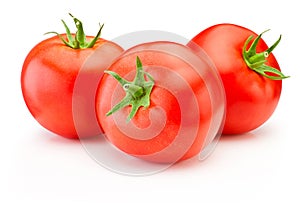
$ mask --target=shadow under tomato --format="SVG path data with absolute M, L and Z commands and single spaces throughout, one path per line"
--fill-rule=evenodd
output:
M 76 144 L 74 145 L 82 144 L 82 142 L 92 144 L 92 143 L 96 144 L 101 142 L 101 143 L 105 142 L 105 137 L 104 139 L 103 135 L 97 135 L 92 137 L 77 139 L 71 139 L 63 137 L 51 132 L 44 130 L 40 132 L 40 136 L 45 137 L 45 139 L 51 143 L 69 145 L 71 145 Z
M 45 141 L 51 143 L 49 144 L 55 145 L 60 147 L 65 146 L 84 147 L 89 156 L 101 165 L 104 166 L 106 165 L 106 159 L 103 159 L 103 155 L 110 159 L 114 160 L 114 156 L 110 154 L 110 151 L 106 151 L 107 145 L 111 145 L 110 144 L 107 139 L 102 135 L 92 137 L 79 140 L 80 139 L 71 139 L 65 138 L 50 132 L 44 130 L 40 132 L 40 136 L 45 137 Z M 212 151 L 210 155 L 206 159 L 202 160 L 199 159 L 198 155 L 186 160 L 175 163 L 171 165 L 165 169 L 172 171 L 176 173 L 185 173 L 190 170 L 196 170 L 194 169 L 206 171 L 211 164 L 218 161 L 218 159 L 222 159 L 221 155 Z M 222 135 L 218 142 L 223 143 L 233 144 L 234 147 L 234 142 L 248 142 L 251 140 L 255 140 L 259 138 L 261 133 L 252 132 L 243 134 L 235 135 Z M 218 143 L 215 147 L 218 148 Z M 117 160 L 121 161 L 120 159 Z
M 170 167 L 170 170 L 177 172 L 182 170 L 184 171 L 189 170 L 193 170 L 193 168 L 197 168 L 197 170 L 205 170 L 206 166 L 208 166 L 212 164 L 212 162 L 216 162 L 221 158 L 220 154 L 215 154 L 215 153 L 213 150 L 210 155 L 202 161 L 198 156 L 200 155 L 197 155 L 187 160 L 186 160 L 176 163 Z M 259 137 L 260 133 L 254 132 L 248 132 L 248 133 L 232 135 L 221 135 L 220 139 L 219 139 L 215 149 L 214 150 L 218 149 L 218 144 L 226 143 L 230 144 L 232 143 L 234 147 L 234 142 L 246 142 L 253 141 L 260 138 Z
M 257 134 L 253 132 L 249 132 L 247 133 L 232 135 L 221 135 L 220 140 L 219 138 L 219 142 L 229 142 L 240 141 L 244 141 L 256 139 L 258 138 Z

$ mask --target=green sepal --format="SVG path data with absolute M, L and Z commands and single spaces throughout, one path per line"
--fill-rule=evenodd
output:
M 44 34 L 56 34 L 66 46 L 70 47 L 74 49 L 81 49 L 92 48 L 100 37 L 104 24 L 99 24 L 99 28 L 100 27 L 96 35 L 91 41 L 87 41 L 85 33 L 83 27 L 82 23 L 79 19 L 75 18 L 72 14 L 69 13 L 69 14 L 73 19 L 77 30 L 74 37 L 72 35 L 69 28 L 66 23 L 62 20 L 61 20 L 64 26 L 66 32 L 67 40 L 62 37 L 61 34 L 60 34 L 56 32 L 48 32 Z
M 289 77 L 290 76 L 285 76 L 282 72 L 273 67 L 268 66 L 265 64 L 267 61 L 266 59 L 279 43 L 281 40 L 281 34 L 278 39 L 273 45 L 263 52 L 259 53 L 256 52 L 257 47 L 258 43 L 262 36 L 265 32 L 269 31 L 270 30 L 266 30 L 256 37 L 253 41 L 248 50 L 246 50 L 250 42 L 253 38 L 253 36 L 249 36 L 245 42 L 243 48 L 242 52 L 243 58 L 245 62 L 249 68 L 267 78 L 274 80 L 281 80 Z M 270 75 L 270 73 L 272 74 L 274 75 Z
M 111 71 L 103 71 L 108 74 L 109 74 L 115 78 L 122 86 L 124 90 L 126 93 L 125 97 L 108 112 L 107 112 L 106 116 L 109 116 L 119 110 L 127 106 L 131 106 L 131 110 L 129 115 L 128 116 L 126 121 L 129 122 L 135 115 L 140 107 L 144 107 L 146 108 L 150 106 L 150 97 L 154 84 L 154 80 L 151 75 L 143 70 L 143 66 L 138 56 L 136 59 L 136 74 L 134 80 L 130 82 L 126 80 L 116 73 Z M 146 80 L 147 77 L 150 80 Z

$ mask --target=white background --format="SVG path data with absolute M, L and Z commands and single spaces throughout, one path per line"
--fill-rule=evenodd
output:
M 192 200 L 199 202 L 273 202 L 299 202 L 300 168 L 299 163 L 300 159 L 299 106 L 299 48 L 299 22 L 300 16 L 297 1 L 254 0 L 250 1 L 231 0 L 223 1 L 173 1 L 154 0 L 144 1 L 118 1 L 114 0 L 92 1 L 65 1 L 61 0 L 41 1 L 17 1 L 11 0 L 1 5 L 0 12 L 1 22 L 0 41 L 1 63 L 0 85 L 1 103 L 0 107 L 1 127 L 0 160 L 0 202 L 45 202 L 69 203 L 86 202 L 175 202 L 184 202 Z M 238 24 L 249 28 L 258 33 L 270 28 L 263 38 L 271 46 L 281 33 L 282 40 L 274 53 L 284 73 L 293 77 L 283 81 L 283 90 L 280 102 L 275 113 L 262 127 L 248 134 L 222 138 L 213 154 L 203 162 L 187 161 L 176 165 L 163 172 L 151 176 L 139 177 L 124 176 L 111 172 L 97 164 L 85 151 L 79 141 L 63 139 L 46 131 L 34 120 L 24 104 L 20 88 L 20 75 L 23 62 L 27 54 L 34 45 L 48 37 L 42 34 L 49 31 L 65 32 L 59 19 L 63 19 L 74 29 L 72 20 L 68 16 L 68 11 L 82 20 L 87 34 L 93 35 L 98 31 L 98 22 L 105 23 L 102 38 L 112 39 L 128 32 L 153 29 L 173 32 L 190 39 L 202 30 L 214 24 L 226 22 Z

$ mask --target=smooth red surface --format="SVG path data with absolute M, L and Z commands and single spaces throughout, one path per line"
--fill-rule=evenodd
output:
M 207 88 L 202 79 L 191 66 L 179 57 L 159 50 L 159 44 L 153 43 L 138 45 L 137 51 L 120 58 L 108 69 L 117 73 L 129 81 L 133 80 L 136 68 L 136 55 L 140 58 L 144 68 L 154 78 L 155 82 L 150 98 L 150 104 L 149 108 L 140 108 L 135 116 L 129 124 L 125 121 L 130 111 L 131 107 L 126 107 L 110 116 L 104 115 L 126 95 L 121 86 L 112 76 L 105 74 L 102 79 L 98 91 L 96 101 L 96 109 L 99 121 L 107 138 L 118 148 L 131 155 L 150 161 L 167 163 L 189 158 L 199 153 L 201 149 L 210 125 L 212 114 L 212 110 L 210 98 Z M 180 50 L 185 48 L 171 45 L 170 50 L 176 49 Z M 146 134 L 153 135 L 150 139 L 142 139 Z M 165 152 L 162 151 L 172 145 L 172 147 Z M 183 132 L 179 137 L 180 127 Z M 153 113 L 152 117 L 149 115 Z
M 227 110 L 225 124 L 223 134 L 239 134 L 247 132 L 257 128 L 267 121 L 274 111 L 278 103 L 280 97 L 282 86 L 282 80 L 276 81 L 268 79 L 249 69 L 243 59 L 242 53 L 242 49 L 247 38 L 252 34 L 255 38 L 257 34 L 246 28 L 237 25 L 229 24 L 219 24 L 208 28 L 201 32 L 192 39 L 192 42 L 194 42 L 204 49 L 204 50 L 213 61 L 221 76 L 225 88 L 227 103 Z M 280 68 L 272 52 L 267 59 L 266 65 L 268 65 L 280 70 Z M 268 47 L 265 42 L 261 39 L 257 47 L 257 52 L 264 52 Z
M 83 49 L 73 49 L 63 44 L 59 37 L 55 36 L 41 42 L 34 47 L 27 56 L 24 62 L 21 77 L 21 85 L 24 99 L 29 110 L 36 120 L 45 128 L 57 134 L 67 138 L 78 138 L 79 136 L 86 137 L 102 133 L 98 125 L 95 115 L 93 89 L 94 93 L 98 82 L 102 75 L 104 70 L 110 63 L 112 59 L 100 56 L 96 60 L 94 56 L 101 47 L 105 45 L 108 52 L 112 52 L 112 55 L 118 55 L 123 51 L 122 48 L 115 44 L 107 41 L 103 39 L 99 39 L 93 48 Z M 80 72 L 80 85 L 74 88 Z M 76 114 L 78 126 L 75 126 L 75 121 L 73 115 L 74 111 Z M 77 108 L 82 110 L 74 109 L 74 101 Z M 93 37 L 87 37 L 89 41 Z M 76 90 L 76 95 L 73 94 Z

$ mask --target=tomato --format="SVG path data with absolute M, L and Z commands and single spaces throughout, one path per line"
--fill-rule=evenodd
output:
M 198 34 L 187 44 L 192 48 L 196 42 L 208 55 L 211 58 L 220 74 L 225 89 L 227 102 L 226 112 L 226 117 L 223 134 L 239 134 L 247 132 L 257 128 L 267 121 L 274 111 L 277 106 L 281 94 L 282 84 L 282 79 L 287 78 L 280 71 L 279 63 L 271 52 L 277 46 L 282 36 L 269 49 L 265 42 L 261 39 L 262 34 L 258 35 L 247 28 L 232 24 L 219 24 L 209 27 Z
M 201 61 L 192 51 L 185 46 L 176 43 L 166 42 L 151 42 L 138 45 L 128 50 L 119 57 L 108 69 L 101 80 L 96 95 L 96 111 L 99 123 L 103 130 L 108 140 L 120 150 L 130 155 L 149 161 L 164 163 L 172 163 L 193 157 L 201 151 L 214 123 L 215 115 L 220 109 L 213 111 L 212 101 L 208 85 L 203 78 L 211 73 L 205 61 Z M 200 60 L 200 67 L 196 70 L 192 60 Z M 214 125 L 219 127 L 220 123 Z M 185 59 L 190 57 L 190 61 Z M 201 75 L 198 71 L 202 71 Z
M 96 37 L 88 36 L 84 34 L 81 22 L 72 16 L 78 29 L 77 34 L 71 34 L 65 23 L 64 24 L 67 30 L 66 34 L 55 36 L 42 41 L 34 47 L 27 56 L 24 62 L 21 75 L 21 86 L 24 99 L 29 110 L 35 119 L 44 127 L 50 131 L 67 138 L 72 138 L 87 137 L 98 134 L 102 132 L 98 125 L 94 108 L 94 101 L 97 85 L 103 74 L 104 69 L 108 67 L 114 58 L 122 53 L 122 48 L 115 43 L 99 38 L 102 27 L 100 29 Z

